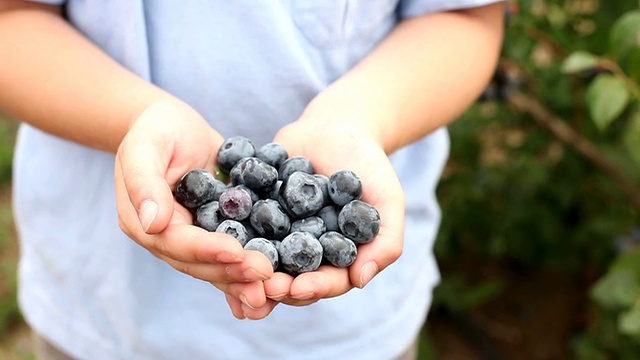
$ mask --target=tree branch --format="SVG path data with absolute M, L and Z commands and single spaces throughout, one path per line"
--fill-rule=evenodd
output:
M 508 101 L 513 107 L 522 112 L 529 114 L 538 124 L 547 129 L 557 138 L 572 147 L 609 177 L 627 197 L 632 206 L 640 213 L 640 188 L 632 179 L 617 166 L 600 152 L 600 150 L 591 142 L 565 123 L 561 118 L 553 113 L 541 103 L 533 97 L 527 96 L 519 92 L 513 92 L 508 96 Z

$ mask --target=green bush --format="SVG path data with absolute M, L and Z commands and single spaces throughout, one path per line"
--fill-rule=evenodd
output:
M 436 254 L 444 264 L 471 257 L 505 264 L 532 272 L 551 270 L 574 276 L 594 273 L 601 278 L 591 290 L 596 321 L 576 334 L 573 350 L 577 359 L 625 358 L 625 354 L 640 354 L 640 265 L 639 235 L 634 232 L 640 225 L 640 52 L 640 12 L 635 1 L 620 1 L 606 4 L 595 1 L 531 1 L 511 2 L 501 68 L 484 98 L 450 127 L 452 142 L 451 160 L 438 189 L 443 211 L 443 223 L 436 245 Z M 466 284 L 457 275 L 445 276 L 433 302 L 454 311 L 464 311 L 500 294 L 500 279 L 487 280 L 486 286 Z

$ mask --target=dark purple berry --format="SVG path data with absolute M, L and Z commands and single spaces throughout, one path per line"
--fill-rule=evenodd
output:
M 288 234 L 289 234 L 291 222 L 288 216 L 277 201 L 270 199 L 262 199 L 255 203 L 251 212 L 250 219 L 251 224 L 258 234 L 269 239 L 282 239 Z
M 308 158 L 301 156 L 296 156 L 286 159 L 281 165 L 278 170 L 279 174 L 278 180 L 283 180 L 287 179 L 293 172 L 300 171 L 309 174 L 314 174 L 314 168 L 311 162 Z
M 300 274 L 306 272 L 315 271 L 320 265 L 322 260 L 323 252 L 322 246 L 316 237 L 307 232 L 293 232 L 283 239 L 279 246 L 280 256 L 280 260 L 285 271 L 293 275 Z
M 240 221 L 249 217 L 253 204 L 249 192 L 240 187 L 230 187 L 220 195 L 220 213 L 227 218 Z
M 227 219 L 222 221 L 218 227 L 217 226 L 216 232 L 223 233 L 230 235 L 237 239 L 243 247 L 249 241 L 247 229 L 241 222 L 235 220 Z
M 296 171 L 283 181 L 279 193 L 279 201 L 285 211 L 295 219 L 300 219 L 314 215 L 323 207 L 323 194 L 320 183 L 313 175 L 300 171 Z
M 281 144 L 272 142 L 264 145 L 257 150 L 255 156 L 259 158 L 268 164 L 278 169 L 281 165 L 288 157 L 288 153 L 285 147 Z
M 310 217 L 301 219 L 294 221 L 291 225 L 290 232 L 298 232 L 305 231 L 311 233 L 314 237 L 319 238 L 322 234 L 326 232 L 326 228 L 323 221 L 320 217 L 316 216 L 312 216 Z
M 262 160 L 256 157 L 245 157 L 237 162 L 235 166 L 229 172 L 232 185 L 244 185 L 259 195 L 268 193 L 272 190 L 278 179 L 278 173 L 275 167 L 268 164 Z
M 217 161 L 221 168 L 226 171 L 229 172 L 234 165 L 241 159 L 245 157 L 250 157 L 254 156 L 256 150 L 254 145 L 248 138 L 241 136 L 234 136 L 226 139 L 221 146 L 217 154 Z
M 196 169 L 188 172 L 183 176 L 176 186 L 174 195 L 177 202 L 187 208 L 192 210 L 206 203 L 214 200 L 226 186 L 214 177 L 212 173 L 203 169 Z
M 195 217 L 195 225 L 207 230 L 211 232 L 215 231 L 219 225 L 224 219 L 222 215 L 219 210 L 219 201 L 212 201 L 201 206 L 196 210 Z
M 354 200 L 344 206 L 338 216 L 338 223 L 342 234 L 359 244 L 367 243 L 374 239 L 379 231 L 381 223 L 380 217 L 378 211 L 371 205 L 359 200 Z
M 248 241 L 244 247 L 245 250 L 255 250 L 260 252 L 264 254 L 268 258 L 272 265 L 274 270 L 279 266 L 279 254 L 275 244 L 271 241 L 264 238 L 255 238 Z
M 357 248 L 355 243 L 351 240 L 347 238 L 339 232 L 330 231 L 323 234 L 319 239 L 323 249 L 323 255 L 326 260 L 334 266 L 339 267 L 347 267 L 354 262 L 357 254 Z
M 329 194 L 332 200 L 336 205 L 343 206 L 351 201 L 360 199 L 363 190 L 361 181 L 353 171 L 347 170 L 340 170 L 331 175 L 328 186 Z

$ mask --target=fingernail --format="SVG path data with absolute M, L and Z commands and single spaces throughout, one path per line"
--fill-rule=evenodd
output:
M 315 295 L 315 293 L 313 292 L 307 292 L 309 293 L 305 293 L 298 295 L 292 295 L 291 298 L 298 300 L 307 300 L 312 299 Z
M 378 272 L 378 268 L 377 264 L 373 261 L 370 261 L 366 263 L 361 267 L 360 284 L 359 288 L 362 288 L 367 285 Z
M 142 204 L 140 208 L 139 214 L 139 220 L 145 232 L 147 232 L 155 219 L 158 213 L 158 207 L 157 203 L 151 200 L 145 200 Z
M 248 300 L 244 294 L 240 294 L 239 296 L 239 300 L 245 305 L 251 309 L 253 310 L 257 310 L 248 302 Z
M 270 278 L 265 275 L 259 272 L 253 268 L 249 268 L 243 272 L 243 276 L 246 281 L 269 280 L 268 279 Z

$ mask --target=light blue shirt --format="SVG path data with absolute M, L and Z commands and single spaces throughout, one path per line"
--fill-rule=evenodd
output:
M 232 316 L 222 293 L 210 285 L 178 272 L 127 238 L 118 227 L 113 180 L 113 156 L 54 137 L 22 124 L 17 143 L 14 174 L 16 219 L 22 245 L 19 300 L 28 324 L 71 355 L 84 359 L 191 359 L 392 359 L 408 347 L 423 325 L 431 300 L 431 291 L 439 277 L 431 247 L 441 218 L 434 191 L 448 154 L 448 138 L 445 128 L 391 155 L 407 196 L 405 253 L 362 290 L 355 289 L 337 298 L 323 300 L 306 307 L 278 306 L 268 318 L 260 321 L 239 321 Z M 254 1 L 68 0 L 66 9 L 70 22 L 121 64 L 179 97 L 199 111 L 222 136 L 244 135 L 260 145 L 270 141 L 281 126 L 296 119 L 314 96 L 365 56 L 395 25 L 399 18 L 440 10 L 481 5 L 492 0 L 429 1 L 425 0 Z

